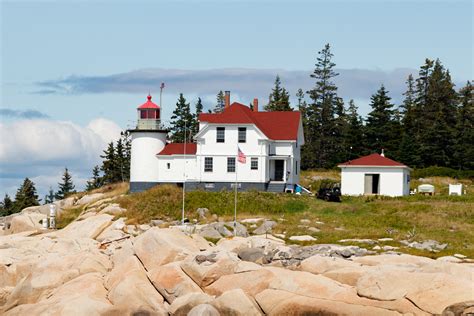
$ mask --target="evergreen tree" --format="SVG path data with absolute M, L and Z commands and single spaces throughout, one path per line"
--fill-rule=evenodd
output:
M 117 140 L 115 148 L 115 156 L 116 166 L 117 168 L 116 173 L 118 177 L 116 180 L 123 182 L 127 180 L 124 173 L 126 172 L 125 167 L 126 159 L 125 155 L 125 151 L 123 143 L 122 138 L 121 138 Z
M 181 92 L 176 105 L 176 107 L 171 118 L 171 138 L 173 142 L 180 143 L 184 142 L 185 136 L 185 129 L 186 131 L 186 142 L 192 141 L 193 131 L 192 132 L 193 124 L 193 116 L 190 110 L 190 104 L 186 102 L 186 100 Z
M 333 166 L 334 162 L 334 155 L 336 151 L 334 134 L 337 128 L 335 125 L 335 110 L 341 101 L 337 95 L 337 88 L 332 80 L 339 74 L 334 71 L 335 63 L 332 62 L 333 53 L 332 55 L 329 43 L 323 48 L 318 54 L 317 61 L 314 70 L 310 77 L 316 79 L 315 87 L 308 92 L 311 101 L 306 110 L 307 121 L 306 133 L 307 142 L 303 147 L 302 157 L 307 160 L 303 166 L 306 168 L 329 168 Z
M 365 151 L 364 135 L 363 131 L 364 127 L 362 117 L 358 113 L 358 108 L 353 100 L 351 99 L 348 107 L 346 116 L 347 124 L 347 130 L 345 136 L 345 145 L 349 150 L 346 160 L 351 160 L 359 157 L 367 153 Z
M 411 167 L 417 167 L 421 165 L 421 162 L 419 154 L 419 136 L 418 119 L 416 103 L 416 99 L 415 84 L 413 76 L 410 74 L 406 82 L 407 90 L 404 94 L 405 98 L 401 107 L 401 116 L 402 114 L 401 124 L 402 128 L 401 133 L 401 139 L 399 151 L 399 157 L 400 161 Z
M 466 170 L 474 170 L 474 111 L 473 92 L 474 88 L 469 80 L 465 86 L 459 92 L 459 97 L 460 103 L 457 118 L 455 142 L 454 155 L 454 167 Z
M 291 111 L 293 110 L 290 105 L 289 98 L 289 94 L 285 88 L 281 86 L 281 78 L 277 75 L 275 80 L 274 87 L 269 97 L 269 103 L 265 107 L 265 111 Z
M 5 194 L 5 196 L 2 202 L 0 202 L 0 216 L 7 216 L 13 213 L 14 211 L 14 202 L 13 202 L 8 194 Z
M 420 119 L 420 124 L 423 128 L 423 134 L 420 138 L 420 155 L 422 158 L 425 166 L 450 166 L 452 162 L 452 157 L 454 150 L 454 143 L 456 119 L 457 105 L 457 96 L 449 72 L 444 69 L 439 60 L 436 60 L 428 76 L 427 85 L 424 96 L 419 96 L 424 102 Z
M 44 204 L 49 204 L 54 202 L 55 196 L 54 192 L 52 188 L 53 187 L 50 187 L 48 193 L 45 197 L 44 202 Z
M 93 169 L 92 172 L 92 179 L 88 181 L 87 182 L 86 186 L 86 190 L 89 191 L 96 189 L 102 186 L 102 179 L 100 175 L 100 170 L 99 166 L 96 165 Z
M 195 106 L 195 114 L 193 120 L 193 135 L 196 135 L 199 131 L 199 116 L 203 111 L 203 106 L 201 98 L 199 97 Z
M 113 142 L 110 142 L 106 150 L 104 150 L 104 154 L 100 156 L 103 160 L 102 164 L 101 169 L 103 173 L 103 184 L 110 184 L 116 182 L 120 180 L 119 168 L 118 167 L 115 147 Z
M 67 197 L 72 193 L 75 193 L 75 187 L 73 183 L 71 174 L 69 172 L 67 167 L 66 167 L 62 177 L 62 182 L 58 184 L 59 188 L 55 195 L 56 200 L 61 200 Z
M 215 113 L 220 113 L 224 110 L 225 104 L 225 96 L 223 91 L 221 90 L 220 90 L 216 97 L 217 101 L 213 111 Z
M 393 153 L 398 150 L 398 146 L 393 144 L 393 140 L 397 138 L 396 131 L 396 122 L 394 119 L 394 112 L 393 105 L 387 91 L 383 85 L 371 98 L 371 105 L 372 111 L 368 114 L 366 128 L 366 136 L 367 148 L 372 152 L 379 152 L 384 149 L 390 152 L 390 156 L 393 157 Z
M 130 171 L 131 151 L 131 137 L 129 132 L 127 131 L 123 131 L 122 133 L 121 131 L 121 136 L 123 147 L 123 155 L 124 159 L 123 164 L 123 171 L 124 181 L 129 181 L 130 177 Z
M 13 209 L 12 213 L 20 212 L 23 209 L 32 206 L 38 206 L 40 199 L 38 199 L 37 191 L 36 190 L 35 185 L 29 178 L 25 178 L 22 185 L 18 189 L 15 196 L 15 200 L 13 205 Z

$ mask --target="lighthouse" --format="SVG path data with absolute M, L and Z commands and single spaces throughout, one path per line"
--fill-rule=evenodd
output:
M 168 131 L 162 127 L 160 117 L 161 117 L 160 106 L 152 102 L 152 96 L 148 94 L 146 102 L 137 108 L 137 124 L 135 128 L 129 130 L 131 137 L 131 154 L 130 177 L 130 192 L 142 191 L 152 187 L 158 183 L 159 176 L 158 163 L 156 155 L 165 147 L 167 135 Z

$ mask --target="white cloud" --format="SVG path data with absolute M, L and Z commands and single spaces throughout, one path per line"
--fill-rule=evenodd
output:
M 19 186 L 25 177 L 31 178 L 36 184 L 40 195 L 45 194 L 50 185 L 56 190 L 57 185 L 66 166 L 70 169 L 77 189 L 82 189 L 85 181 L 90 175 L 92 167 L 101 161 L 100 155 L 106 147 L 108 142 L 119 139 L 121 129 L 115 122 L 101 118 L 96 118 L 84 127 L 71 122 L 40 119 L 22 120 L 0 123 L 0 192 L 7 192 L 14 195 L 15 188 Z

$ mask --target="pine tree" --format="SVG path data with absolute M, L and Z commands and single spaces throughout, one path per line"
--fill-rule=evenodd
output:
M 66 167 L 62 177 L 62 182 L 58 184 L 59 188 L 55 195 L 56 200 L 61 200 L 68 197 L 68 195 L 77 192 L 73 189 L 75 189 L 75 187 L 73 183 L 71 174 L 69 172 L 67 167 Z
M 173 142 L 180 143 L 184 142 L 185 136 L 185 129 L 186 131 L 186 142 L 192 141 L 193 131 L 192 132 L 193 124 L 193 116 L 190 110 L 190 104 L 186 102 L 186 100 L 181 92 L 176 105 L 176 107 L 171 118 L 171 138 Z
M 351 160 L 359 157 L 365 154 L 364 132 L 363 131 L 364 127 L 362 117 L 358 113 L 358 108 L 353 100 L 351 99 L 348 107 L 346 116 L 347 124 L 347 129 L 344 142 L 346 147 L 350 150 L 347 156 L 347 160 Z
M 220 90 L 216 97 L 217 101 L 213 111 L 211 112 L 216 113 L 220 113 L 224 110 L 225 104 L 225 99 L 224 92 L 221 90 Z
M 92 172 L 92 176 L 91 180 L 87 181 L 86 187 L 86 191 L 90 191 L 98 188 L 102 186 L 102 179 L 100 175 L 100 170 L 99 166 L 96 165 L 93 169 Z
M 119 181 L 120 178 L 118 170 L 119 170 L 117 162 L 116 152 L 115 150 L 114 143 L 110 142 L 106 150 L 104 150 L 104 154 L 100 156 L 103 160 L 102 164 L 101 169 L 103 173 L 103 184 L 110 184 Z
M 371 105 L 372 111 L 368 114 L 366 128 L 366 136 L 367 148 L 372 152 L 379 152 L 383 149 L 387 150 L 390 154 L 393 158 L 393 153 L 398 150 L 398 146 L 394 146 L 393 141 L 399 135 L 396 135 L 396 122 L 394 119 L 394 112 L 393 105 L 387 91 L 383 85 L 371 98 Z
M 23 209 L 32 206 L 38 206 L 40 199 L 38 199 L 37 191 L 36 190 L 35 185 L 29 178 L 25 178 L 23 183 L 17 191 L 15 196 L 15 200 L 13 205 L 13 209 L 12 213 L 20 212 Z
M 458 111 L 455 137 L 454 160 L 454 167 L 465 170 L 474 170 L 474 103 L 473 96 L 474 88 L 469 80 L 465 86 L 459 92 L 459 99 L 460 103 Z
M 421 161 L 419 153 L 419 138 L 418 119 L 416 103 L 416 99 L 415 84 L 413 76 L 410 74 L 406 82 L 407 90 L 404 94 L 405 98 L 401 107 L 400 112 L 402 116 L 401 123 L 401 138 L 399 152 L 399 157 L 400 161 L 411 167 L 417 167 L 421 165 Z
M 123 173 L 124 181 L 129 181 L 130 177 L 130 172 L 131 152 L 131 139 L 130 132 L 126 131 L 122 131 L 124 132 L 121 132 L 121 136 L 123 147 L 123 159 L 124 157 L 123 166 Z
M 5 194 L 5 196 L 2 202 L 0 202 L 0 216 L 6 216 L 11 215 L 14 211 L 14 202 L 13 202 L 8 194 Z
M 45 197 L 44 202 L 44 204 L 50 204 L 54 202 L 55 196 L 54 192 L 52 188 L 53 187 L 50 187 L 48 193 Z
M 125 174 L 125 164 L 126 162 L 125 151 L 123 143 L 122 138 L 121 138 L 117 140 L 115 148 L 115 154 L 116 166 L 117 168 L 116 173 L 118 178 L 114 180 L 122 182 L 126 181 Z
M 457 106 L 457 96 L 450 76 L 449 71 L 445 70 L 440 61 L 436 60 L 428 77 L 428 83 L 426 89 L 426 94 L 423 98 L 424 102 L 420 125 L 423 127 L 423 134 L 420 145 L 420 155 L 423 159 L 425 166 L 449 166 L 453 163 L 452 158 L 454 150 L 454 143 Z
M 307 142 L 302 149 L 302 158 L 308 159 L 304 167 L 309 168 L 329 168 L 333 166 L 334 160 L 333 158 L 336 151 L 335 144 L 334 133 L 336 129 L 334 120 L 335 116 L 335 110 L 341 101 L 337 95 L 337 88 L 332 80 L 339 74 L 334 71 L 335 63 L 332 62 L 333 53 L 332 55 L 329 43 L 318 53 L 317 61 L 314 70 L 310 77 L 316 79 L 315 87 L 308 92 L 311 101 L 306 110 L 307 122 L 306 134 L 307 138 Z
M 196 103 L 195 108 L 195 113 L 193 119 L 193 135 L 196 135 L 199 131 L 199 116 L 203 111 L 203 106 L 201 98 L 199 97 Z
M 285 88 L 281 86 L 281 78 L 277 75 L 275 80 L 274 87 L 269 97 L 269 103 L 265 107 L 265 111 L 291 111 L 293 110 L 290 105 L 289 98 L 289 94 Z

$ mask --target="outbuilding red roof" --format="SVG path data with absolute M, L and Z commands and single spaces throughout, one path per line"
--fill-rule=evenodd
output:
M 339 166 L 379 166 L 386 167 L 384 166 L 391 167 L 406 167 L 405 165 L 401 163 L 388 158 L 381 155 L 377 153 L 374 153 L 369 155 L 365 156 L 352 160 L 339 164 Z
M 147 102 L 146 102 L 138 107 L 138 109 L 159 109 L 160 107 L 156 104 L 151 101 L 152 97 L 153 96 L 149 95 L 147 97 Z
M 255 124 L 269 139 L 276 140 L 296 140 L 298 136 L 298 132 L 300 121 L 300 112 L 294 111 L 255 112 L 251 110 L 248 106 L 235 102 L 234 102 L 221 113 L 212 114 L 204 113 L 200 114 L 199 121 L 204 122 L 220 124 Z
M 160 152 L 156 155 L 183 155 L 184 153 L 185 147 L 185 143 L 168 143 L 161 152 Z M 186 155 L 195 155 L 197 150 L 197 146 L 196 143 L 186 143 Z

